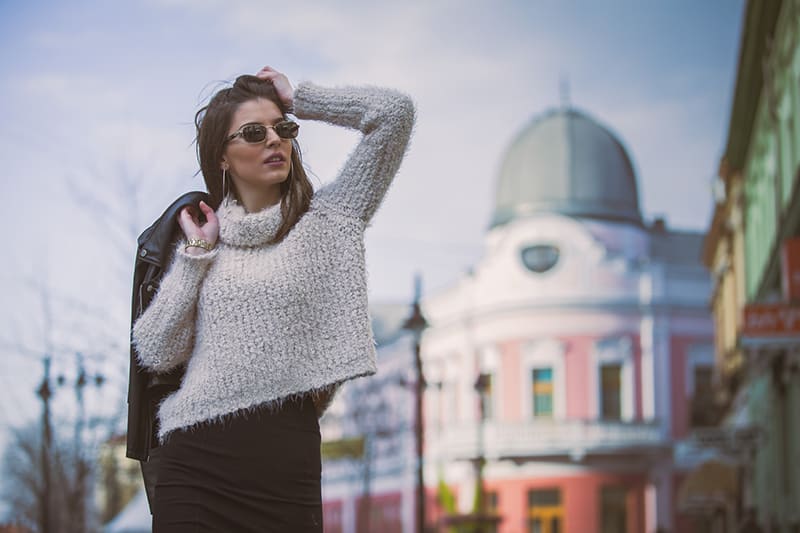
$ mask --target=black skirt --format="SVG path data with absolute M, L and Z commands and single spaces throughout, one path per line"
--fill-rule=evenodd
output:
M 241 412 L 214 423 L 204 423 L 189 429 L 172 432 L 160 451 L 161 456 L 153 510 L 153 533 L 244 532 L 277 532 L 322 533 L 320 430 L 312 399 L 308 399 L 287 401 L 278 409 L 262 407 L 252 411 Z

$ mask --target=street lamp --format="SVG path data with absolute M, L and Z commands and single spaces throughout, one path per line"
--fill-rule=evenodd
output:
M 476 504 L 472 512 L 467 514 L 456 514 L 445 516 L 441 524 L 447 527 L 456 527 L 463 531 L 470 531 L 474 533 L 482 533 L 496 530 L 502 518 L 495 513 L 488 512 L 484 482 L 483 469 L 485 465 L 484 425 L 487 414 L 486 411 L 487 395 L 491 390 L 491 374 L 479 373 L 473 388 L 478 393 L 480 410 L 477 428 L 477 456 L 474 461 L 476 476 Z
M 478 497 L 477 518 L 476 531 L 484 531 L 482 521 L 486 515 L 486 496 L 483 472 L 485 460 L 484 428 L 486 416 L 486 403 L 488 400 L 486 396 L 491 386 L 491 374 L 480 373 L 474 385 L 475 390 L 478 394 L 479 400 L 478 447 L 477 451 L 478 455 L 476 465 L 476 478 Z
M 423 397 L 425 386 L 425 382 L 420 351 L 421 334 L 427 326 L 427 322 L 422 314 L 419 303 L 421 290 L 421 279 L 418 273 L 415 277 L 414 290 L 414 298 L 412 306 L 412 312 L 403 325 L 403 329 L 409 330 L 413 334 L 414 342 L 414 350 L 416 377 L 415 396 L 415 419 L 416 471 L 416 533 L 423 533 L 425 525 L 425 491 L 423 467 Z

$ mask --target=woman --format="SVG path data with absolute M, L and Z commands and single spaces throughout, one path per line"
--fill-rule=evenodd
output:
M 133 326 L 132 336 L 143 367 L 161 373 L 186 364 L 182 387 L 163 401 L 158 412 L 162 459 L 153 510 L 154 531 L 239 531 L 322 532 L 319 418 L 341 382 L 376 372 L 374 345 L 368 316 L 363 234 L 399 167 L 409 141 L 414 120 L 414 103 L 398 92 L 367 87 L 330 89 L 306 83 L 294 90 L 285 75 L 267 66 L 253 76 L 240 76 L 231 88 L 220 90 L 196 116 L 198 155 L 212 205 L 200 204 L 200 213 L 182 210 L 179 222 L 185 236 L 153 302 Z M 336 179 L 315 193 L 306 176 L 295 139 L 299 127 L 285 116 L 290 112 L 302 119 L 318 120 L 358 130 L 364 134 Z

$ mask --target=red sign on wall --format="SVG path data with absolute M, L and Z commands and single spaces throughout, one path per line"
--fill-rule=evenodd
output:
M 800 336 L 800 306 L 794 306 L 784 303 L 776 303 L 772 304 L 753 304 L 745 306 L 743 334 L 748 337 L 773 337 Z

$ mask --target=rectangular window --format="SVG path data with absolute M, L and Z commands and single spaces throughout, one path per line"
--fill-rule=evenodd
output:
M 800 121 L 800 88 L 797 87 L 800 85 L 800 74 L 796 73 L 789 77 L 789 100 L 792 104 L 789 110 L 789 116 L 791 119 L 792 159 L 792 164 L 797 165 L 800 161 L 800 123 L 797 122 Z
M 493 416 L 493 375 L 489 373 L 484 373 L 479 375 L 477 386 L 479 386 L 481 415 L 484 419 L 491 419 Z
M 499 500 L 497 491 L 486 491 L 486 503 L 487 509 L 490 513 L 494 513 L 498 511 Z
M 356 503 L 356 531 L 379 531 L 387 533 L 402 532 L 402 521 L 401 500 L 399 494 L 394 494 L 383 498 L 369 497 L 359 497 Z M 327 523 L 325 526 L 327 532 Z
M 793 169 L 797 169 L 800 162 L 800 76 L 796 74 L 790 78 L 791 82 L 788 84 L 790 92 L 792 104 L 789 111 L 790 131 L 790 136 L 789 143 L 792 148 L 791 157 L 791 162 Z
M 604 364 L 600 367 L 601 395 L 600 399 L 601 403 L 600 410 L 601 418 L 605 420 L 620 420 L 622 416 L 622 392 L 621 388 L 622 376 L 622 365 L 618 363 L 612 364 Z
M 499 514 L 499 500 L 497 491 L 486 491 L 486 510 L 489 515 L 498 516 Z M 497 533 L 498 529 L 498 524 L 494 524 L 486 525 L 482 531 L 486 533 Z
M 769 149 L 755 162 L 750 164 L 750 174 L 746 184 L 746 207 L 745 244 L 747 264 L 745 274 L 747 293 L 747 299 L 755 299 L 771 255 L 771 250 L 777 234 L 777 218 L 780 212 L 776 194 L 776 182 L 778 178 L 774 168 L 774 148 L 770 144 Z
M 600 533 L 623 533 L 627 532 L 627 515 L 626 508 L 627 488 L 618 486 L 606 486 L 601 488 L 600 502 L 601 522 Z
M 792 135 L 791 128 L 791 117 L 779 119 L 778 140 L 778 144 L 779 172 L 778 185 L 780 192 L 779 207 L 782 214 L 787 209 L 791 195 L 794 177 L 793 161 L 791 139 Z
M 716 409 L 713 396 L 713 370 L 711 365 L 698 365 L 693 368 L 694 387 L 690 405 L 690 426 L 694 428 L 699 427 L 708 427 L 716 424 Z
M 532 382 L 533 416 L 539 418 L 552 418 L 553 414 L 553 373 L 552 368 L 537 368 L 532 370 Z
M 528 533 L 563 533 L 564 529 L 564 508 L 562 503 L 561 492 L 557 487 L 552 489 L 543 489 L 529 490 L 528 495 Z
M 336 502 L 323 503 L 323 520 L 326 533 L 330 531 L 330 533 L 342 533 L 342 504 L 341 500 Z

